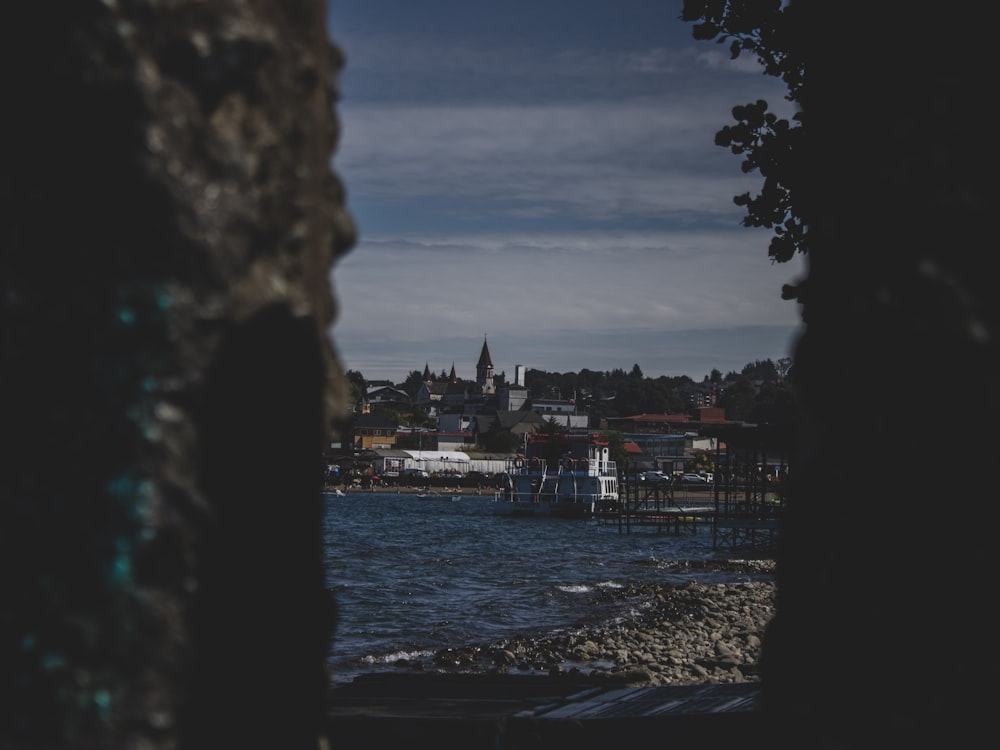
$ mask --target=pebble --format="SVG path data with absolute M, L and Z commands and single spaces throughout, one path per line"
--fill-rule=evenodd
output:
M 631 608 L 633 614 L 619 622 L 588 625 L 566 632 L 534 638 L 519 636 L 486 645 L 447 649 L 437 652 L 433 661 L 439 667 L 446 663 L 452 672 L 571 674 L 599 680 L 614 680 L 617 684 L 646 686 L 716 684 L 759 681 L 758 666 L 765 630 L 775 611 L 775 582 L 765 574 L 774 569 L 766 560 L 743 563 L 758 579 L 727 583 L 633 584 L 618 592 L 615 597 L 642 604 Z

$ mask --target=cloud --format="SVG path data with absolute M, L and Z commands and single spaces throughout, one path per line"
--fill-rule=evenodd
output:
M 333 270 L 334 288 L 342 303 L 342 316 L 332 328 L 335 340 L 342 329 L 398 349 L 404 341 L 429 346 L 429 339 L 446 333 L 454 339 L 452 358 L 463 354 L 459 341 L 474 341 L 486 333 L 509 347 L 548 352 L 549 366 L 559 371 L 573 368 L 558 362 L 576 359 L 591 369 L 631 366 L 631 362 L 609 361 L 610 352 L 592 343 L 606 335 L 619 347 L 627 340 L 651 341 L 693 330 L 719 330 L 743 325 L 777 329 L 785 339 L 798 322 L 795 305 L 780 299 L 780 287 L 802 271 L 801 263 L 770 265 L 763 236 L 744 230 L 707 232 L 587 232 L 578 234 L 465 236 L 384 239 L 363 244 Z M 743 362 L 778 356 L 786 353 L 759 352 Z M 393 377 L 402 378 L 414 365 Z M 355 338 L 350 351 L 359 352 Z M 628 356 L 616 348 L 617 356 Z
M 348 205 L 359 225 L 359 244 L 331 273 L 342 311 L 331 332 L 347 366 L 373 378 L 401 379 L 428 361 L 436 372 L 455 361 L 461 377 L 471 377 L 485 333 L 498 360 L 557 371 L 642 366 L 646 374 L 737 369 L 753 359 L 785 356 L 799 319 L 794 304 L 780 300 L 780 287 L 802 275 L 800 261 L 773 267 L 767 257 L 768 232 L 744 229 L 732 196 L 760 190 L 761 176 L 741 174 L 739 158 L 714 145 L 714 133 L 731 121 L 732 106 L 763 98 L 788 117 L 782 86 L 747 57 L 730 62 L 726 48 L 691 40 L 690 26 L 677 20 L 681 4 L 640 0 L 478 4 L 433 0 L 417 5 L 382 0 L 332 9 L 331 34 L 347 53 L 338 112 L 343 128 L 332 165 L 346 185 Z
M 760 175 L 742 175 L 737 158 L 714 145 L 714 134 L 723 121 L 718 111 L 687 111 L 660 105 L 593 102 L 575 105 L 522 107 L 443 107 L 361 106 L 344 113 L 344 149 L 333 163 L 348 185 L 351 204 L 376 206 L 384 217 L 399 220 L 391 211 L 429 199 L 428 210 L 464 220 L 516 216 L 566 216 L 585 221 L 693 219 L 735 223 L 737 215 L 731 196 L 760 188 Z M 381 231 L 381 217 L 368 220 L 373 231 Z

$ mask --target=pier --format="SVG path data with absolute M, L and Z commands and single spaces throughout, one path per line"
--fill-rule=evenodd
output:
M 638 466 L 627 467 L 619 479 L 619 501 L 615 506 L 601 509 L 595 514 L 600 523 L 617 524 L 621 533 L 630 533 L 635 529 L 644 529 L 662 533 L 697 533 L 703 529 L 712 534 L 713 549 L 772 553 L 776 547 L 781 515 L 785 506 L 788 457 L 791 441 L 787 428 L 732 425 L 711 427 L 711 435 L 717 439 L 714 482 L 702 484 L 686 484 L 678 481 L 648 482 L 640 480 Z
M 662 533 L 698 533 L 703 530 L 712 534 L 713 547 L 717 549 L 773 551 L 777 541 L 780 516 L 784 501 L 780 486 L 765 487 L 744 483 L 717 483 L 694 489 L 673 487 L 655 488 L 635 487 L 631 482 L 622 482 L 619 503 L 614 507 L 599 511 L 595 514 L 600 523 L 618 525 L 620 533 L 629 533 L 634 529 L 644 529 Z
M 595 514 L 600 522 L 606 524 L 617 524 L 621 533 L 629 533 L 634 528 L 644 528 L 661 533 L 697 533 L 700 527 L 711 526 L 717 511 L 710 486 L 700 487 L 692 491 L 664 484 L 646 486 L 625 474 L 625 479 L 619 482 L 619 501 L 616 506 L 600 510 Z

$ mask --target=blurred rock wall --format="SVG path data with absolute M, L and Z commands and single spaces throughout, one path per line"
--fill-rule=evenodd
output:
M 324 591 L 320 534 L 319 475 L 322 444 L 344 401 L 341 370 L 326 333 L 337 312 L 328 272 L 355 239 L 341 184 L 330 167 L 339 132 L 335 109 L 339 51 L 328 42 L 323 0 L 103 0 L 22 3 L 4 25 L 4 120 L 0 270 L 0 409 L 4 449 L 0 485 L 0 550 L 5 600 L 0 616 L 0 746 L 93 748 L 152 747 L 316 747 L 322 732 L 325 659 L 334 622 L 334 606 Z

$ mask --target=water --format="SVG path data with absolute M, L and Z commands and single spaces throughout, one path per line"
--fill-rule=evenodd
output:
M 528 635 L 568 629 L 594 618 L 613 616 L 611 611 L 597 611 L 592 601 L 596 590 L 622 588 L 626 583 L 734 580 L 729 572 L 685 571 L 678 561 L 725 558 L 713 549 L 710 527 L 677 535 L 634 528 L 631 534 L 619 533 L 617 525 L 588 520 L 498 517 L 492 514 L 493 496 L 417 498 L 414 494 L 358 493 L 324 496 L 324 532 L 327 587 L 335 593 L 339 614 L 330 660 L 335 684 L 350 681 L 356 674 L 395 670 L 396 659 L 425 657 L 437 649 L 472 644 L 487 644 L 518 634 Z

